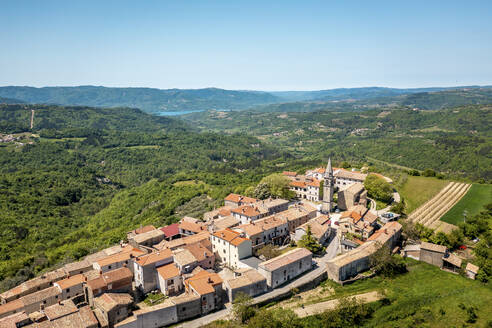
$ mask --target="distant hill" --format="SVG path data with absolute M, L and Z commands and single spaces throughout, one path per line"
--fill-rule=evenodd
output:
M 147 114 L 138 109 L 125 107 L 107 108 L 97 108 L 82 106 L 68 106 L 64 107 L 55 105 L 23 105 L 9 104 L 11 105 L 0 104 L 0 133 L 14 133 L 25 132 L 30 130 L 31 109 L 35 110 L 34 125 L 33 131 L 37 132 L 49 130 L 69 130 L 73 133 L 86 133 L 87 131 L 100 130 L 139 131 L 149 133 L 159 131 L 182 131 L 187 129 L 185 125 L 182 121 L 166 117 Z
M 455 90 L 469 89 L 492 88 L 489 86 L 484 87 L 476 86 L 462 86 L 458 87 L 442 87 L 420 88 L 408 88 L 404 89 L 380 87 L 345 88 L 341 88 L 325 90 L 311 91 L 282 91 L 272 92 L 270 93 L 287 101 L 308 101 L 312 100 L 321 101 L 334 101 L 361 100 L 385 97 L 393 97 L 402 95 L 411 94 L 430 92 L 448 91 Z
M 0 97 L 16 98 L 29 103 L 88 106 L 99 107 L 136 107 L 148 112 L 195 110 L 224 109 L 228 110 L 243 109 L 259 105 L 280 102 L 280 98 L 266 92 L 250 91 L 236 91 L 213 88 L 199 89 L 169 89 L 165 90 L 149 88 L 111 88 L 96 86 L 59 87 L 47 87 L 39 88 L 20 86 L 0 87 Z
M 25 102 L 17 99 L 9 98 L 0 97 L 0 104 L 18 104 L 23 103 Z
M 492 104 L 492 87 L 471 87 L 469 88 L 422 92 L 394 95 L 390 95 L 400 92 L 399 89 L 379 90 L 368 90 L 369 88 L 364 88 L 366 91 L 349 89 L 345 93 L 341 93 L 337 96 L 326 96 L 321 99 L 315 99 L 307 101 L 300 101 L 263 105 L 257 107 L 253 109 L 254 111 L 269 112 L 306 112 L 329 111 L 355 111 L 375 109 L 415 108 L 429 110 L 435 110 L 467 105 Z M 340 97 L 340 100 L 331 99 L 334 97 Z M 344 97 L 350 97 L 347 99 L 341 99 Z M 358 97 L 362 99 L 354 99 Z

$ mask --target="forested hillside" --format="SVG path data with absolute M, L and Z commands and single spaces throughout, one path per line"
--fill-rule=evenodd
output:
M 149 88 L 111 88 L 95 86 L 60 87 L 45 87 L 41 88 L 12 86 L 0 87 L 0 97 L 6 97 L 19 99 L 27 103 L 69 105 L 77 105 L 103 107 L 135 107 L 148 112 L 220 109 L 242 109 L 262 104 L 272 103 L 281 101 L 279 98 L 268 93 L 263 92 L 226 90 L 214 88 L 198 89 L 168 89 L 164 90 Z
M 468 177 L 475 180 L 492 181 L 492 130 L 492 106 L 466 106 L 457 108 L 436 111 L 394 110 L 374 110 L 349 113 L 325 111 L 309 113 L 290 112 L 286 113 L 264 113 L 247 111 L 239 112 L 218 112 L 194 113 L 183 117 L 195 126 L 203 130 L 232 134 L 239 133 L 247 133 L 267 142 L 285 149 L 294 155 L 315 160 L 320 160 L 330 154 L 336 159 L 346 160 L 371 161 L 374 157 L 378 160 L 422 170 L 429 168 L 456 176 Z
M 0 143 L 0 278 L 3 289 L 13 286 L 46 268 L 70 261 L 123 239 L 126 231 L 145 223 L 161 224 L 178 220 L 174 213 L 177 207 L 200 195 L 207 195 L 213 199 L 222 199 L 227 193 L 235 190 L 240 192 L 259 181 L 264 175 L 276 171 L 290 156 L 260 142 L 255 137 L 243 135 L 233 136 L 194 132 L 175 120 L 152 116 L 133 109 L 97 109 L 81 107 L 59 107 L 6 105 L 0 109 L 0 122 L 10 122 L 0 127 L 0 133 L 22 132 L 20 142 Z M 33 135 L 27 127 L 32 108 L 36 111 Z M 180 181 L 196 181 L 196 183 L 175 183 Z
M 440 88 L 430 91 L 430 89 L 400 89 L 378 88 L 339 89 L 315 92 L 304 92 L 300 94 L 296 92 L 290 93 L 278 93 L 295 101 L 276 104 L 271 104 L 259 106 L 253 109 L 254 111 L 267 112 L 305 112 L 328 111 L 356 111 L 376 109 L 414 109 L 412 108 L 431 110 L 444 109 L 458 106 L 478 104 L 492 104 L 492 87 L 471 87 L 446 90 L 441 90 Z

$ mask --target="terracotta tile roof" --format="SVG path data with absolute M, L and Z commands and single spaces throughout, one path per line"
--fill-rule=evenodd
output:
M 308 226 L 311 228 L 311 232 L 314 237 L 318 239 L 319 239 L 330 230 L 330 224 L 320 224 L 316 217 L 307 222 L 297 228 L 297 229 L 301 229 L 307 232 Z
M 260 274 L 257 270 L 253 269 L 248 269 L 250 270 L 245 271 L 238 277 L 228 280 L 227 283 L 231 288 L 231 289 L 235 289 L 240 288 L 254 284 L 264 281 L 266 282 L 266 278 Z
M 92 263 L 89 260 L 85 259 L 84 260 L 77 262 L 69 263 L 64 266 L 64 270 L 68 273 L 67 274 L 71 272 L 79 272 L 85 270 L 90 267 L 92 267 Z
M 351 263 L 360 259 L 366 258 L 373 254 L 377 251 L 378 247 L 376 241 L 367 241 L 360 246 L 344 254 L 338 256 L 326 262 L 332 264 L 333 264 L 341 268 Z
M 253 203 L 257 202 L 257 199 L 232 193 L 230 194 L 223 199 L 226 201 L 228 201 L 236 203 L 242 202 L 240 203 Z
M 21 299 L 17 299 L 4 304 L 0 305 L 0 316 L 6 313 L 7 313 L 11 312 L 15 310 L 17 311 L 23 308 L 24 306 L 24 304 L 22 300 Z
M 214 220 L 214 222 L 213 223 L 216 229 L 220 230 L 233 227 L 239 224 L 240 222 L 240 220 L 235 218 L 231 215 L 223 218 Z
M 210 250 L 201 243 L 195 243 L 185 246 L 184 248 L 191 252 L 195 259 L 199 262 L 211 257 L 214 256 L 214 255 L 211 250 Z
M 72 300 L 66 300 L 59 303 L 49 306 L 44 309 L 44 313 L 48 319 L 49 320 L 54 320 L 61 317 L 77 312 L 78 312 L 78 308 L 77 308 Z
M 80 308 L 79 308 L 77 312 L 64 316 L 58 318 L 54 320 L 48 320 L 33 324 L 33 328 L 78 328 L 97 327 L 99 323 L 89 306 L 85 306 Z
M 118 306 L 127 306 L 133 303 L 133 299 L 132 296 L 126 293 L 105 293 L 100 296 L 95 298 L 94 302 L 96 306 L 102 309 L 106 312 L 108 312 L 114 309 Z
M 80 285 L 85 282 L 85 278 L 83 274 L 78 274 L 73 276 L 59 281 L 54 284 L 57 285 L 62 289 L 60 290 L 62 290 L 73 287 L 73 286 Z
M 203 295 L 211 293 L 215 291 L 214 287 L 223 283 L 223 281 L 220 276 L 216 273 L 211 273 L 207 271 L 203 270 L 193 276 L 185 281 L 185 284 L 191 286 L 199 295 Z
M 467 262 L 466 270 L 469 271 L 473 272 L 473 273 L 477 274 L 479 270 L 479 267 L 469 262 L 468 264 Z
M 160 229 L 164 234 L 166 238 L 169 238 L 179 234 L 179 224 L 177 223 L 175 223 L 161 228 Z
M 354 183 L 345 189 L 341 191 L 345 192 L 348 192 L 355 195 L 363 191 L 364 190 L 364 186 L 362 183 L 356 182 L 358 183 Z
M 0 319 L 0 327 L 5 328 L 17 328 L 19 327 L 18 323 L 24 322 L 28 320 L 30 318 L 24 313 L 26 312 L 19 312 Z
M 190 231 L 194 233 L 198 233 L 206 230 L 206 228 L 204 224 L 200 222 L 201 223 L 195 223 L 187 221 L 181 221 L 179 224 L 179 229 L 182 230 Z
M 180 274 L 179 267 L 178 269 L 174 263 L 170 263 L 170 264 L 165 265 L 158 268 L 157 269 L 158 274 L 164 279 L 168 279 L 179 276 Z
M 289 171 L 283 171 L 282 175 L 283 174 L 285 176 L 293 177 L 297 176 L 297 172 Z
M 162 250 L 145 255 L 141 256 L 134 261 L 141 266 L 144 266 L 154 264 L 172 257 L 173 255 L 170 249 L 162 249 Z
M 235 246 L 237 246 L 245 242 L 249 241 L 249 239 L 240 236 L 240 233 L 237 232 L 229 229 L 225 229 L 225 230 L 218 231 L 213 234 L 214 236 L 226 241 Z
M 174 251 L 173 252 L 174 262 L 178 264 L 182 267 L 193 264 L 194 263 L 198 261 L 188 249 L 181 248 Z
M 295 262 L 299 260 L 312 255 L 310 251 L 304 248 L 297 248 L 290 251 L 279 256 L 264 262 L 260 263 L 259 266 L 270 272 L 278 269 Z
M 159 238 L 160 237 L 164 238 L 165 237 L 164 232 L 158 229 L 157 229 L 142 233 L 132 237 L 131 238 L 135 243 L 140 244 L 146 243 L 146 242 L 155 238 Z
M 311 209 L 307 209 L 303 206 L 298 206 L 296 207 L 291 207 L 287 210 L 276 214 L 277 217 L 287 219 L 285 220 L 292 221 L 301 218 L 302 218 L 313 213 L 317 211 L 313 207 L 311 211 Z
M 447 249 L 446 246 L 438 245 L 426 242 L 422 242 L 421 245 L 421 249 L 428 250 L 441 253 L 446 253 Z
M 376 241 L 382 244 L 386 244 L 386 242 L 398 232 L 402 230 L 402 225 L 396 221 L 392 221 L 387 223 L 373 234 L 366 240 L 371 241 Z
M 231 208 L 229 207 L 224 207 L 220 209 L 219 208 L 218 214 L 219 216 L 226 217 L 231 215 Z
M 145 233 L 157 229 L 152 225 L 148 225 L 140 228 L 135 229 L 134 232 L 134 233 L 138 235 L 139 234 Z
M 258 216 L 262 214 L 266 214 L 267 212 L 266 210 L 260 207 L 253 204 L 254 205 L 243 205 L 230 211 L 233 213 L 239 214 L 247 217 L 253 217 Z
M 145 254 L 146 253 L 142 251 L 135 248 L 133 248 L 133 249 L 129 251 L 125 251 L 112 255 L 106 257 L 102 259 L 97 261 L 100 267 L 106 266 L 109 265 L 126 261 L 133 257 L 137 257 Z
M 129 280 L 133 279 L 133 275 L 131 271 L 127 267 L 123 267 L 104 273 L 97 278 L 92 280 L 87 281 L 87 285 L 93 290 L 97 289 L 101 289 L 111 284 L 129 279 Z
M 169 241 L 164 240 L 158 244 L 154 246 L 154 248 L 159 249 L 167 248 L 172 249 L 186 245 L 202 241 L 210 238 L 210 234 L 208 231 L 204 231 L 197 234 L 187 236 Z
M 335 171 L 334 172 L 334 176 L 338 178 L 349 179 L 364 181 L 367 176 L 367 174 L 365 174 L 358 172 L 350 171 L 343 169 L 339 169 Z
M 319 188 L 320 186 L 321 181 L 316 179 L 312 179 L 314 180 L 308 182 L 307 185 L 310 186 Z
M 304 181 L 292 181 L 288 184 L 291 186 L 295 187 L 306 188 L 306 182 Z
M 236 227 L 235 229 L 243 232 L 250 238 L 251 238 L 256 235 L 261 234 L 263 231 L 262 227 L 254 224 L 244 224 Z
M 57 286 L 53 286 L 48 288 L 47 288 L 34 293 L 23 296 L 21 299 L 24 304 L 24 305 L 28 305 L 37 303 L 50 297 L 53 297 L 57 295 L 61 295 L 61 293 Z
M 4 292 L 5 293 L 0 294 L 0 297 L 4 299 L 15 297 L 17 295 L 19 295 L 24 291 L 23 284 L 20 285 L 15 287 L 11 289 Z

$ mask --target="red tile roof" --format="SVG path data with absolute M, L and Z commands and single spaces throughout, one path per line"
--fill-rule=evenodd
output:
M 226 241 L 235 246 L 237 246 L 249 240 L 248 238 L 241 237 L 239 232 L 234 231 L 229 229 L 225 229 L 225 230 L 218 231 L 213 234 L 214 236 Z
M 297 176 L 297 173 L 292 171 L 284 171 L 282 174 L 285 176 L 289 176 L 293 177 Z
M 165 235 L 166 238 L 170 238 L 174 236 L 179 234 L 179 224 L 177 223 L 175 223 L 161 228 L 160 229 Z
M 244 196 L 237 194 L 232 193 L 225 197 L 225 199 L 223 200 L 237 203 L 241 202 L 244 203 L 254 203 L 258 201 L 259 200 L 250 197 Z

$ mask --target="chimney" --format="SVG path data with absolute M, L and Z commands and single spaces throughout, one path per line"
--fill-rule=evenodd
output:
M 387 228 L 385 228 L 384 231 L 385 234 L 388 234 Z
M 102 275 L 103 274 L 102 270 L 99 270 L 99 274 Z
M 208 283 L 213 283 L 212 279 L 209 277 L 208 279 Z
M 61 305 L 61 300 L 59 300 L 58 303 L 58 305 Z
M 40 304 L 40 310 L 41 312 L 44 311 L 44 304 Z

